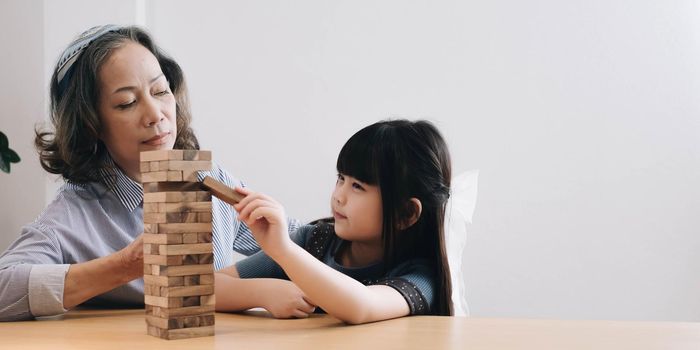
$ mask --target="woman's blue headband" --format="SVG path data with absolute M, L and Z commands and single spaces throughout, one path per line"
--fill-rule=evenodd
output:
M 105 25 L 93 27 L 84 32 L 64 51 L 59 60 L 57 68 L 57 78 L 59 89 L 62 93 L 67 88 L 68 82 L 70 79 L 71 68 L 85 49 L 94 41 L 106 33 L 117 31 L 123 27 L 118 26 L 109 24 L 111 25 Z

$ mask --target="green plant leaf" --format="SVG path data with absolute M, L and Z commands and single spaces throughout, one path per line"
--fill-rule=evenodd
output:
M 0 132 L 0 150 L 3 150 L 8 148 L 8 139 L 6 135 L 2 132 Z
M 2 157 L 7 161 L 10 163 L 17 163 L 21 160 L 20 159 L 19 155 L 13 150 L 8 148 L 7 150 L 2 151 Z
M 1 170 L 6 173 L 9 173 L 10 171 L 10 163 L 7 162 L 4 158 L 5 157 L 0 157 L 0 170 Z

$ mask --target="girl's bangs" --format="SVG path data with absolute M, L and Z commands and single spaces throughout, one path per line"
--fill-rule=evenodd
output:
M 370 129 L 366 128 L 359 131 L 348 140 L 341 150 L 337 162 L 337 169 L 338 173 L 353 177 L 364 183 L 375 186 L 378 182 L 377 155 L 376 139 Z

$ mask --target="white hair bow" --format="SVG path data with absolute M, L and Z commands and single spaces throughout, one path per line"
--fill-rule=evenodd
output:
M 466 297 L 464 278 L 462 267 L 463 256 L 466 244 L 467 234 L 467 226 L 472 223 L 472 218 L 475 207 L 477 196 L 478 178 L 479 170 L 471 170 L 463 173 L 452 179 L 451 186 L 451 191 L 450 198 L 447 202 L 445 220 L 445 236 L 448 261 L 451 271 L 452 293 L 452 299 L 455 316 L 468 316 L 469 312 Z

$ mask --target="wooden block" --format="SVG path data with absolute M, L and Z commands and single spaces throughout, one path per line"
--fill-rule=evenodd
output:
M 148 264 L 144 264 L 144 275 L 152 275 L 152 265 Z
M 197 244 L 164 245 L 160 245 L 159 249 L 157 254 L 164 255 L 181 255 L 198 254 L 211 253 L 213 250 L 213 243 L 196 243 Z
M 197 306 L 201 306 L 200 301 L 201 301 L 200 296 L 191 296 L 187 297 L 182 297 L 181 300 L 182 303 L 182 307 Z
M 192 285 L 190 286 L 166 287 L 160 287 L 160 295 L 164 297 L 183 297 L 194 296 L 213 295 L 214 291 L 214 285 Z
M 172 330 L 179 329 L 192 328 L 204 326 L 209 326 L 214 324 L 214 314 L 209 314 L 203 315 L 183 316 L 179 317 L 163 318 L 150 315 L 146 315 L 146 321 L 148 325 L 162 329 Z
M 209 214 L 207 213 L 185 212 L 174 212 L 172 213 L 162 213 L 166 215 L 164 219 L 166 223 L 195 223 L 199 222 L 199 214 Z M 207 221 L 210 222 L 212 221 Z
M 154 172 L 155 171 L 168 170 L 166 169 L 160 169 L 159 162 L 157 161 L 152 161 L 147 163 L 150 170 L 150 171 Z
M 148 162 L 141 162 L 140 165 L 140 172 L 142 173 L 151 171 L 150 167 L 150 163 Z
M 167 181 L 168 177 L 166 171 L 158 171 L 154 172 L 145 172 L 141 173 L 141 182 L 144 183 L 156 182 L 163 181 Z
M 148 305 L 157 306 L 165 308 L 177 308 L 185 306 L 184 301 L 185 298 L 177 297 L 170 298 L 153 296 L 149 295 L 144 295 L 144 303 Z M 192 302 L 188 300 L 189 304 Z
M 147 264 L 165 265 L 169 266 L 178 265 L 183 265 L 183 255 L 174 255 L 168 256 L 164 255 L 160 255 L 144 254 L 144 263 Z
M 148 162 L 152 161 L 165 160 L 169 159 L 169 154 L 172 150 L 157 150 L 155 151 L 145 151 L 140 153 L 140 161 L 143 162 Z
M 179 182 L 183 181 L 183 175 L 182 171 L 169 171 L 171 170 L 167 171 L 167 181 Z
M 182 170 L 182 181 L 190 181 L 194 182 L 199 181 L 199 171 L 197 170 Z
M 157 337 L 168 340 L 186 339 L 198 337 L 213 336 L 215 333 L 215 327 L 213 326 L 196 327 L 176 329 L 166 330 L 168 329 L 163 329 L 153 326 L 147 325 L 148 334 L 152 336 Z
M 198 234 L 198 242 L 201 243 L 208 243 L 212 242 L 212 232 L 203 232 Z
M 140 153 L 140 161 L 143 162 L 159 161 L 166 160 L 183 160 L 183 150 L 156 150 L 154 151 L 144 151 Z
M 185 283 L 183 277 L 179 276 L 160 276 L 144 275 L 144 283 L 146 284 L 162 286 L 181 286 Z
M 156 203 L 143 203 L 143 209 L 144 213 L 157 213 L 162 211 L 159 208 L 161 203 L 160 203 L 154 202 Z
M 163 210 L 166 212 L 206 212 L 211 213 L 212 209 L 212 202 L 182 202 L 180 203 L 164 203 L 165 205 Z
M 176 170 L 185 171 L 183 170 L 192 171 L 194 170 L 199 171 L 208 171 L 212 169 L 212 161 L 197 161 L 183 160 L 179 161 L 175 160 L 171 160 L 166 162 L 161 161 L 159 164 L 160 170 Z
M 212 222 L 212 214 L 209 212 L 200 212 L 202 213 L 198 213 L 197 222 L 204 223 L 208 223 Z
M 160 296 L 160 286 L 157 286 L 145 284 L 144 287 L 144 295 L 156 296 Z M 148 309 L 148 307 L 152 307 L 154 306 L 148 305 L 146 305 Z M 148 310 L 147 311 L 148 314 Z
M 215 305 L 215 294 L 211 293 L 210 295 L 201 295 L 200 298 L 200 305 L 203 306 L 210 306 Z
M 227 186 L 223 183 L 211 177 L 207 176 L 202 182 L 202 185 L 206 188 L 213 194 L 228 204 L 233 205 L 237 203 L 245 197 L 233 189 Z
M 152 224 L 144 223 L 144 233 L 158 233 L 158 224 Z
M 167 339 L 170 340 L 185 339 L 198 337 L 213 336 L 215 333 L 215 328 L 212 324 L 211 326 L 196 327 L 177 329 L 167 331 Z
M 202 218 L 205 219 L 211 215 L 212 206 L 212 202 L 174 202 L 170 203 L 166 202 L 151 202 L 147 203 L 144 203 L 144 213 L 185 213 L 194 212 L 203 214 Z M 197 222 L 211 222 L 211 220 L 202 220 L 204 221 L 197 220 Z
M 183 150 L 183 160 L 204 160 L 211 161 L 212 159 L 211 151 L 193 150 Z
M 199 191 L 201 192 L 197 192 L 196 199 L 197 202 L 202 202 L 211 201 L 212 199 L 212 195 L 210 192 L 206 191 Z
M 212 223 L 167 223 L 165 224 L 158 224 L 157 233 L 188 233 L 211 232 L 212 230 Z
M 214 257 L 212 253 L 209 253 L 205 254 L 200 254 L 198 263 L 201 264 L 213 264 L 214 260 Z
M 187 276 L 183 276 L 185 286 L 200 286 L 200 275 L 189 275 Z
M 147 325 L 147 334 L 152 336 L 157 337 L 168 340 L 168 335 L 166 330 L 163 330 L 157 327 Z
M 205 314 L 214 312 L 215 308 L 213 305 L 201 306 L 186 307 L 178 308 L 163 308 L 155 306 L 147 305 L 147 313 L 154 316 L 164 318 L 174 317 L 181 316 L 187 316 Z
M 185 244 L 194 244 L 198 243 L 198 233 L 187 233 L 182 235 L 182 243 Z
M 204 274 L 199 276 L 199 283 L 203 285 L 207 284 L 214 284 L 214 274 Z
M 144 212 L 144 223 L 150 224 L 163 223 L 196 223 L 200 222 L 198 213 L 194 212 L 176 212 L 172 213 L 162 212 Z M 204 222 L 205 223 L 209 223 L 212 221 Z M 153 204 L 151 203 L 145 203 L 148 204 Z
M 145 193 L 156 192 L 167 192 L 182 191 L 186 192 L 197 191 L 204 191 L 200 182 L 154 182 L 142 185 Z
M 197 197 L 202 191 L 197 192 L 156 192 L 144 193 L 144 203 L 151 203 L 155 202 L 162 203 L 169 203 L 192 202 L 204 202 L 202 201 L 196 201 Z
M 144 212 L 143 215 L 143 219 L 145 224 L 167 223 L 166 214 L 167 213 L 149 212 Z M 143 203 L 146 204 L 150 204 L 148 203 Z
M 183 244 L 183 235 L 178 233 L 160 234 L 155 234 L 145 233 L 143 236 L 143 242 L 150 244 Z
M 168 159 L 166 160 L 182 160 L 183 158 L 183 150 L 171 150 L 170 152 L 169 150 Z
M 195 275 L 213 273 L 213 264 L 198 264 L 196 265 L 184 265 L 174 266 L 152 265 L 153 266 L 159 266 L 158 276 L 180 276 Z M 184 278 L 183 283 L 184 285 Z
M 199 254 L 188 254 L 183 257 L 183 265 L 192 265 L 199 264 Z

